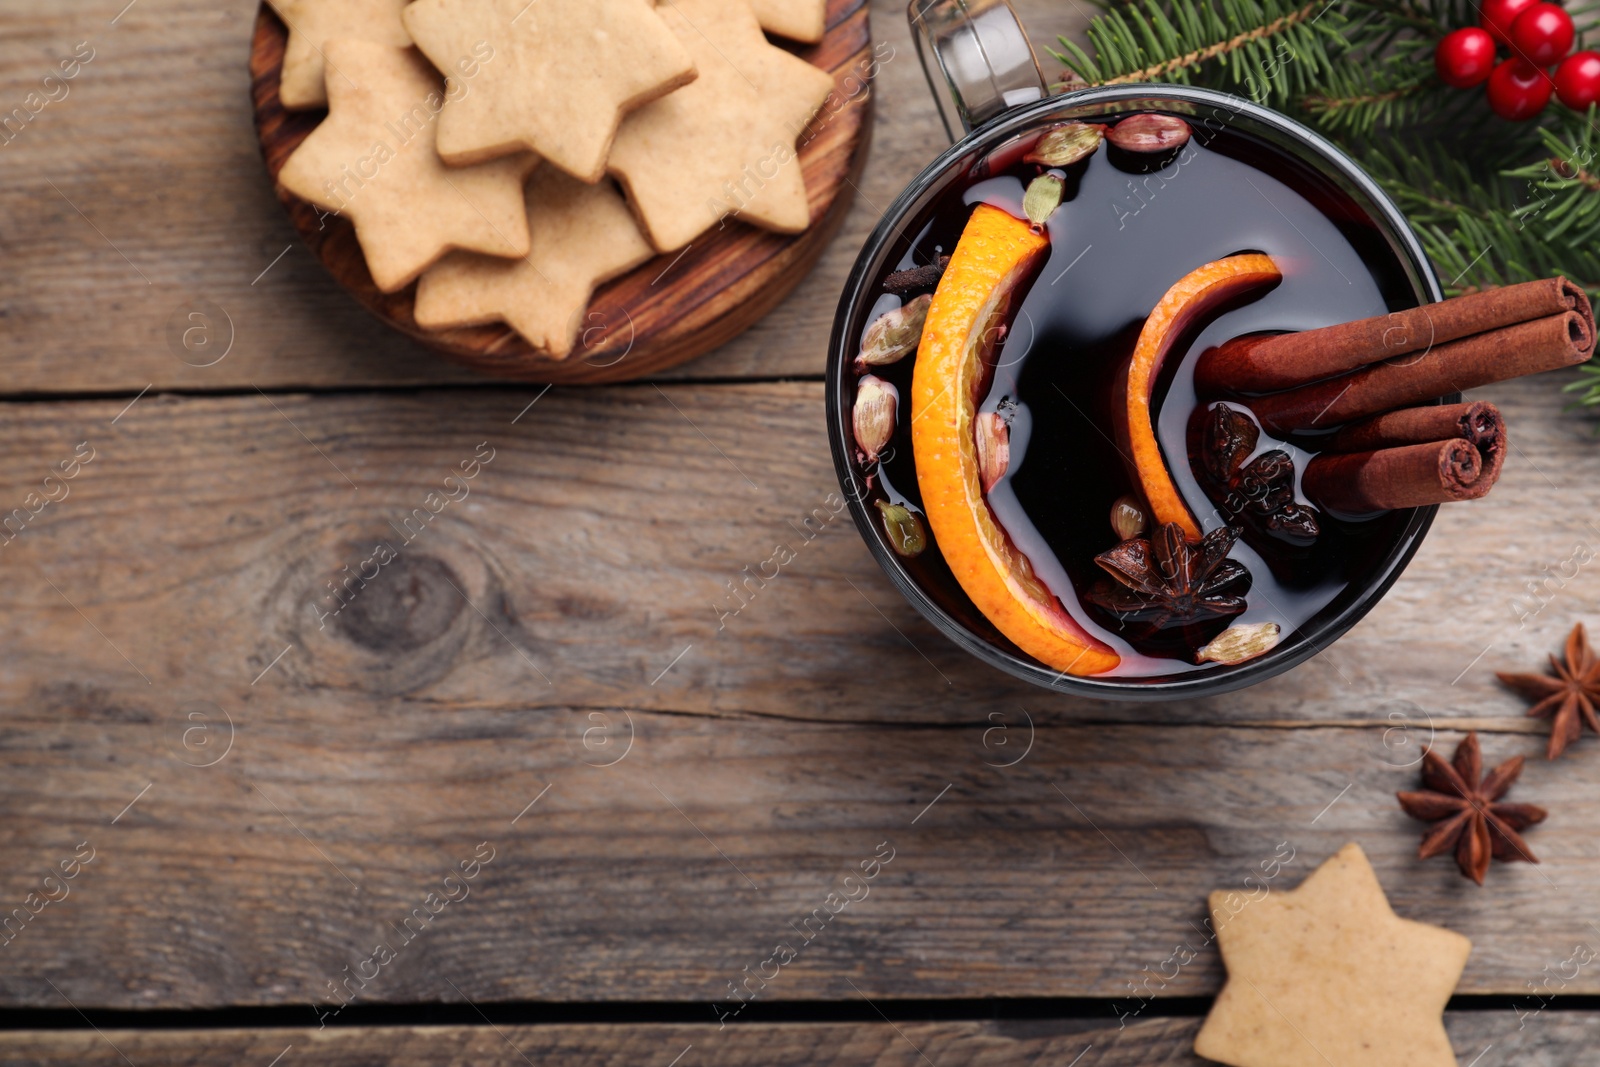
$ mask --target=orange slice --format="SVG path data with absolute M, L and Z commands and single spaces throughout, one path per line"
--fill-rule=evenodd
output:
M 1064 609 L 1055 595 L 1036 577 L 1031 564 L 996 521 L 984 497 L 975 433 L 976 409 L 989 376 L 992 351 L 1013 296 L 1048 250 L 1048 239 L 1000 208 L 979 204 L 969 220 L 940 281 L 925 322 L 913 378 L 912 423 L 913 448 L 924 509 L 944 557 L 962 588 L 988 619 L 1023 651 L 1056 670 L 1077 675 L 1098 674 L 1116 667 L 1121 659 L 1112 649 L 1086 632 Z
M 1282 274 L 1267 255 L 1253 253 L 1238 255 L 1204 264 L 1171 287 L 1147 318 L 1137 342 L 1126 380 L 1126 432 L 1136 478 L 1150 507 L 1154 526 L 1177 522 L 1190 540 L 1200 540 L 1203 532 L 1177 490 L 1163 458 L 1153 425 L 1152 394 L 1169 350 L 1187 327 L 1222 303 L 1251 288 L 1280 280 Z

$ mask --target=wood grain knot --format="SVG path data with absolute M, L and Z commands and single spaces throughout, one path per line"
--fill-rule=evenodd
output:
M 339 634 L 358 646 L 377 653 L 413 651 L 442 639 L 467 607 L 460 591 L 466 584 L 448 564 L 434 556 L 402 554 L 384 568 L 380 580 L 366 584 L 333 621 Z
M 296 650 L 272 671 L 278 684 L 393 695 L 417 692 L 442 682 L 464 665 L 504 655 L 541 664 L 546 654 L 538 637 L 526 630 L 518 616 L 512 590 L 539 599 L 530 582 L 514 578 L 495 557 L 495 550 L 454 514 L 423 522 L 424 508 L 398 524 L 387 519 L 347 516 L 300 531 L 264 566 L 275 573 L 265 583 L 260 612 L 268 636 L 261 641 L 263 665 L 287 645 Z

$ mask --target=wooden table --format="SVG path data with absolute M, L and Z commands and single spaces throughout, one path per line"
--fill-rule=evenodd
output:
M 1600 1013 L 1559 1000 L 1537 1014 L 1529 989 L 1593 997 L 1600 970 L 1555 979 L 1576 944 L 1598 944 L 1600 746 L 1588 738 L 1560 765 L 1542 762 L 1542 734 L 1492 672 L 1533 668 L 1600 596 L 1596 567 L 1528 593 L 1599 542 L 1600 444 L 1548 380 L 1493 388 L 1518 442 L 1500 490 L 1486 503 L 1448 510 L 1401 583 L 1348 637 L 1302 669 L 1236 696 L 1153 708 L 1097 704 L 1023 688 L 958 652 L 894 594 L 843 515 L 806 542 L 796 528 L 837 489 L 823 434 L 824 337 L 849 264 L 882 208 L 943 142 L 896 0 L 874 3 L 875 33 L 897 50 L 879 78 L 874 153 L 846 230 L 795 296 L 749 335 L 659 381 L 590 391 L 511 388 L 458 371 L 374 324 L 328 281 L 290 232 L 254 148 L 245 62 L 253 3 L 158 0 L 0 3 L 0 106 L 11 108 L 81 40 L 95 52 L 69 90 L 0 150 L 0 354 L 4 386 L 0 513 L 22 506 L 56 464 L 93 453 L 68 488 L 5 544 L 0 609 L 0 906 L 19 909 L 57 864 L 92 853 L 63 898 L 16 928 L 0 963 L 0 1063 L 472 1064 L 1181 1064 L 1222 968 L 1197 931 L 1207 890 L 1237 886 L 1288 841 L 1287 886 L 1348 840 L 1364 845 L 1400 913 L 1459 929 L 1476 944 L 1448 1023 L 1463 1064 L 1571 1065 L 1591 1057 Z M 1419 830 L 1394 804 L 1430 737 L 1450 746 L 1469 727 L 1484 734 L 1488 760 L 1531 756 L 1516 796 L 1554 811 L 1529 838 L 1545 863 L 1495 868 L 1484 890 L 1413 856 Z M 785 542 L 798 558 L 737 615 L 718 619 L 728 584 Z M 869 891 L 826 924 L 802 925 L 860 862 L 893 852 Z M 336 617 L 329 588 L 405 531 L 412 540 Z M 453 468 L 486 460 L 465 498 L 404 527 Z M 780 941 L 803 946 L 739 1014 L 728 985 L 760 970 Z M 171 338 L 206 314 L 220 362 L 188 366 Z M 1041 39 L 1080 24 L 1075 4 L 1022 3 Z M 1181 942 L 1201 949 L 1173 978 L 1155 978 Z

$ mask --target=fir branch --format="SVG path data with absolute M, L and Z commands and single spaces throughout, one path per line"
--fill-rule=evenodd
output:
M 1365 137 L 1380 129 L 1412 125 L 1439 107 L 1437 84 L 1430 69 L 1420 76 L 1414 71 L 1396 72 L 1381 64 L 1350 61 L 1328 79 L 1326 85 L 1301 97 L 1295 104 L 1306 119 L 1326 132 Z
M 1061 38 L 1062 51 L 1052 53 L 1068 69 L 1072 84 L 1104 85 L 1156 80 L 1187 82 L 1202 74 L 1208 85 L 1246 95 L 1260 102 L 1286 106 L 1295 94 L 1307 91 L 1334 70 L 1335 59 L 1350 47 L 1343 33 L 1350 28 L 1339 11 L 1339 0 L 1165 0 L 1145 0 L 1140 4 L 1112 10 L 1092 21 L 1087 34 L 1094 56 L 1066 38 Z
M 1578 368 L 1580 378 L 1563 386 L 1563 392 L 1580 394 L 1578 400 L 1573 403 L 1576 407 L 1593 407 L 1600 406 L 1600 367 L 1592 360 Z
M 1312 16 L 1317 9 L 1329 6 L 1322 0 L 1314 0 L 1303 7 L 1263 25 L 1254 27 L 1229 39 L 1143 69 L 1108 79 L 1100 84 L 1112 85 L 1134 82 L 1156 81 L 1179 70 L 1190 70 L 1210 60 L 1236 51 L 1251 43 L 1279 34 Z
M 1589 246 L 1600 234 L 1600 178 L 1592 170 L 1600 156 L 1600 134 L 1596 131 L 1592 108 L 1590 115 L 1573 117 L 1556 128 L 1544 128 L 1539 131 L 1547 158 L 1523 167 L 1504 171 L 1505 178 L 1525 180 L 1531 193 L 1531 200 L 1517 209 L 1520 219 L 1541 218 L 1546 240 Z
M 1600 192 L 1600 176 L 1596 176 L 1581 167 L 1573 171 L 1568 168 L 1566 161 L 1558 157 L 1552 157 L 1547 163 L 1551 169 L 1564 178 L 1569 179 L 1590 190 Z
M 1368 93 L 1357 95 L 1334 96 L 1317 94 L 1312 94 L 1302 99 L 1301 104 L 1311 113 L 1331 114 L 1355 107 L 1365 107 L 1397 101 L 1420 90 L 1421 82 L 1382 92 Z

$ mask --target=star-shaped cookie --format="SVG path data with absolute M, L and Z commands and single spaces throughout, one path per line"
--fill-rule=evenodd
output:
M 348 76 L 330 79 L 330 114 L 291 155 L 280 172 L 279 182 L 291 192 L 330 212 L 351 218 L 375 283 L 385 293 L 402 289 L 451 249 L 468 249 L 500 256 L 525 256 L 530 249 L 522 183 L 538 159 L 526 154 L 467 168 L 446 168 L 434 148 L 437 117 L 447 97 L 439 76 L 416 50 L 351 40 L 332 40 L 325 46 L 330 62 Z
M 771 33 L 801 42 L 816 43 L 821 41 L 826 31 L 826 0 L 749 0 L 762 27 Z
M 563 359 L 572 353 L 593 289 L 654 256 L 619 193 L 610 182 L 584 184 L 553 168 L 542 167 L 528 184 L 527 199 L 531 253 L 521 260 L 500 260 L 469 253 L 453 253 L 423 275 L 418 285 L 414 316 L 421 327 L 435 329 L 503 321 L 552 358 Z
M 280 101 L 286 109 L 295 110 L 324 107 L 328 100 L 325 84 L 325 46 L 328 41 L 338 38 L 365 40 L 398 47 L 408 46 L 412 42 L 401 21 L 401 12 L 408 0 L 267 0 L 289 29 L 279 92 Z M 333 77 L 342 76 L 334 70 Z
M 622 115 L 693 80 L 696 73 L 689 54 L 660 17 L 652 0 L 418 0 L 405 9 L 404 23 L 417 45 L 442 71 L 451 72 L 458 60 L 486 43 L 489 54 L 469 92 L 448 104 L 440 122 L 439 151 L 452 165 L 475 163 L 527 148 L 583 181 L 598 182 Z
M 810 224 L 810 210 L 795 141 L 833 88 L 832 76 L 766 41 L 747 0 L 664 0 L 659 10 L 688 48 L 701 75 L 695 82 L 638 110 L 624 122 L 611 153 L 610 170 L 620 178 L 653 244 L 662 252 L 677 250 L 728 215 L 778 232 L 800 232 Z
M 1236 1067 L 1326 1067 L 1331 1064 L 1367 1067 L 1456 1067 L 1457 1062 L 1442 1023 L 1442 1013 L 1465 965 L 1472 944 L 1460 933 L 1396 917 L 1362 849 L 1350 843 L 1310 875 L 1297 889 L 1243 902 L 1231 910 L 1227 901 L 1238 894 L 1212 893 L 1209 906 L 1229 978 L 1194 1043 L 1197 1055 Z

